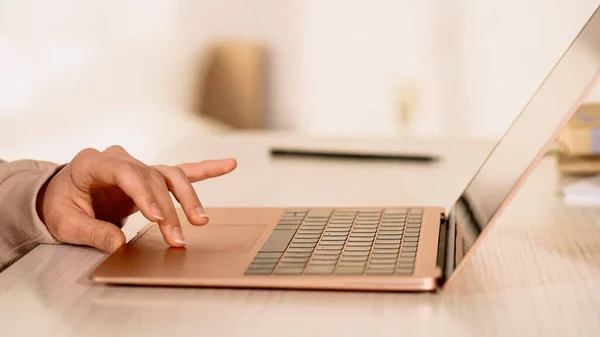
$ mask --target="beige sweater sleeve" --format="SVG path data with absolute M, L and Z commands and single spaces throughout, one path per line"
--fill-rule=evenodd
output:
M 21 161 L 8 162 L 0 161 L 0 272 L 41 243 L 59 243 L 49 232 L 38 216 L 36 209 L 36 200 L 39 191 L 46 181 L 56 173 L 62 166 L 48 162 L 29 160 L 19 160 Z

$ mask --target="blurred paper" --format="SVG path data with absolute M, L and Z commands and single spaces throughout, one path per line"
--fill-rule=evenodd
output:
M 564 200 L 565 204 L 572 205 L 600 205 L 600 175 L 596 175 L 596 176 L 585 178 L 577 182 L 567 185 L 563 188 Z

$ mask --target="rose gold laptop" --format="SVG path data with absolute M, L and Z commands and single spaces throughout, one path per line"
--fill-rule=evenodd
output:
M 449 284 L 488 229 L 571 117 L 594 84 L 600 70 L 600 16 L 597 9 L 506 133 L 496 145 L 453 206 L 447 211 L 440 207 L 394 205 L 377 208 L 300 208 L 290 209 L 268 208 L 244 208 L 206 209 L 211 216 L 210 224 L 203 227 L 192 227 L 181 213 L 181 220 L 188 243 L 186 248 L 170 248 L 165 244 L 156 224 L 150 224 L 128 243 L 105 260 L 90 276 L 95 282 L 118 284 L 253 288 L 414 291 L 433 291 Z

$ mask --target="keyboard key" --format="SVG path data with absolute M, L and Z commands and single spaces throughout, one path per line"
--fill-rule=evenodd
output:
M 320 258 L 316 259 L 314 258 L 310 260 L 308 266 L 315 265 L 336 265 L 338 261 L 338 256 L 324 256 L 327 258 Z
M 343 236 L 347 236 L 348 234 L 348 232 L 328 232 L 330 231 L 323 233 L 323 237 L 328 237 Z
M 300 239 L 319 239 L 321 235 L 319 234 L 297 234 L 295 237 L 295 238 Z
M 394 270 L 392 269 L 368 269 L 367 272 L 368 275 L 392 275 L 394 272 Z
M 395 249 L 400 248 L 400 244 L 387 244 L 377 243 L 373 246 L 375 250 L 376 249 Z
M 378 235 L 402 235 L 403 233 L 403 231 L 401 230 L 396 230 L 398 231 L 380 229 L 380 232 L 379 230 Z
M 349 229 L 352 227 L 352 223 L 334 223 L 330 223 L 327 227 L 328 229 L 335 228 Z
M 290 244 L 290 248 L 313 248 L 316 246 L 316 242 L 312 243 L 292 243 Z
M 371 237 L 351 237 L 347 240 L 350 242 L 372 242 L 373 240 L 373 238 Z
M 350 228 L 327 228 L 325 232 L 326 233 L 330 233 L 339 232 L 348 233 L 350 232 Z
M 346 246 L 345 249 L 345 251 L 370 251 L 371 247 L 369 246 Z
M 269 275 L 271 274 L 273 269 L 250 269 L 250 268 L 246 270 L 245 275 Z
M 336 241 L 343 240 L 345 241 L 347 237 L 347 235 L 339 234 L 338 232 L 338 235 L 322 235 L 324 236 L 320 239 L 323 241 Z
M 382 219 L 382 223 L 404 223 L 406 219 L 406 217 L 402 216 L 403 217 L 388 216 L 384 216 Z
M 372 242 L 349 242 L 345 245 L 348 247 L 370 247 L 372 244 Z
M 380 254 L 378 253 L 385 254 L 394 254 L 398 255 L 399 249 L 399 248 L 388 249 L 374 248 L 373 250 L 373 254 Z
M 343 244 L 333 245 L 324 245 L 323 242 L 315 249 L 320 250 L 336 250 L 341 251 L 343 248 Z
M 276 264 L 279 260 L 279 258 L 255 258 L 252 263 L 253 264 L 257 265 L 260 264 Z
M 368 258 L 368 256 L 367 255 L 363 256 L 353 256 L 343 255 L 341 258 L 342 261 L 353 262 L 351 261 L 358 262 L 363 262 L 367 260 Z
M 306 263 L 309 259 L 309 257 L 289 257 L 287 256 L 282 258 L 280 263 L 286 263 L 299 262 Z
M 332 246 L 336 246 L 338 245 L 343 246 L 345 243 L 345 239 L 342 238 L 342 239 L 330 241 L 322 241 L 318 244 L 322 246 L 327 246 L 331 245 Z
M 334 258 L 328 258 L 326 259 L 314 259 L 310 261 L 308 266 L 327 265 L 331 265 L 335 266 L 337 262 L 337 258 L 333 259 Z
M 280 258 L 282 255 L 282 253 L 272 253 L 262 252 L 258 252 L 255 257 L 256 258 Z
M 310 252 L 300 252 L 302 253 L 294 252 L 288 252 L 290 251 L 286 252 L 284 256 L 287 257 L 309 257 L 313 254 Z
M 314 250 L 311 248 L 288 248 L 286 252 L 311 252 Z
M 375 241 L 375 244 L 379 245 L 380 244 L 386 244 L 395 245 L 399 246 L 401 242 L 401 240 L 391 240 L 381 239 L 377 238 Z
M 307 223 L 303 224 L 301 228 L 303 229 L 316 230 L 321 230 L 325 228 L 326 226 L 326 224 L 305 224 Z
M 291 268 L 277 268 L 274 273 L 276 274 L 283 275 L 298 275 L 303 273 L 304 269 L 303 267 L 293 267 Z
M 346 256 L 368 256 L 370 252 L 368 250 L 360 251 L 349 251 L 345 250 L 343 255 Z
M 279 225 L 274 229 L 279 230 L 295 230 L 299 228 L 299 225 Z
M 381 229 L 379 230 L 392 230 L 390 231 L 399 230 L 404 230 L 405 226 L 403 223 L 382 223 L 379 228 Z
M 389 254 L 377 253 L 373 253 L 372 256 L 372 258 L 378 258 L 389 259 L 393 259 L 395 260 L 398 256 L 398 254 Z
M 296 231 L 294 230 L 273 230 L 270 235 L 261 248 L 261 252 L 283 252 L 287 247 L 290 242 Z
M 320 234 L 324 231 L 323 230 L 309 229 L 308 229 L 299 229 L 298 232 L 298 234 Z
M 292 242 L 292 244 L 297 243 L 316 243 L 318 240 L 318 238 L 310 239 L 304 239 L 294 238 Z
M 362 275 L 364 271 L 364 267 L 338 267 L 337 271 L 336 269 L 336 274 L 341 275 Z
M 285 224 L 292 225 L 299 225 L 301 224 L 303 219 L 302 217 L 299 217 L 297 218 L 281 219 L 278 223 L 278 225 L 287 225 Z
M 318 250 L 317 252 L 316 250 L 313 257 L 327 255 L 332 255 L 339 256 L 341 252 L 341 250 Z
M 355 225 L 379 225 L 380 219 L 378 218 L 372 218 L 374 219 L 368 218 L 356 218 L 355 221 Z
M 399 258 L 399 262 L 408 263 L 414 263 L 415 259 L 416 261 L 416 256 L 412 256 L 402 255 Z
M 369 238 L 373 239 L 375 237 L 375 233 L 360 233 L 352 232 L 349 237 L 351 238 L 356 237 Z
M 377 232 L 377 228 L 376 227 L 371 229 L 372 228 L 355 228 L 357 227 L 353 228 L 352 233 L 371 233 L 373 234 Z
M 329 274 L 333 273 L 334 269 L 335 269 L 335 265 L 314 265 L 307 267 L 307 268 L 305 272 L 307 274 L 319 274 L 317 275 Z
M 377 240 L 400 240 L 402 239 L 402 235 L 392 235 L 384 234 L 381 234 L 377 235 Z

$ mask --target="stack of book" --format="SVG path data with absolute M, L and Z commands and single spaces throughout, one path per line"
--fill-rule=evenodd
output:
M 557 163 L 559 171 L 563 174 L 568 175 L 591 175 L 600 173 L 600 103 L 587 103 L 582 105 L 568 124 L 558 137 L 556 144 Z

